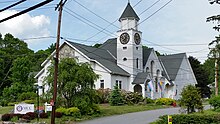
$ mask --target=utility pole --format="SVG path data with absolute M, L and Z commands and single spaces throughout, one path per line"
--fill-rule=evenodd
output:
M 54 86 L 53 95 L 53 100 L 51 101 L 52 105 L 51 123 L 51 124 L 55 124 L 55 115 L 56 103 L 57 91 L 57 87 L 58 71 L 59 55 L 59 49 L 60 33 L 61 25 L 61 21 L 63 6 L 64 5 L 67 0 L 65 0 L 65 2 L 63 2 L 63 0 L 60 1 L 60 2 L 55 9 L 56 11 L 58 8 L 59 13 L 58 20 L 57 35 L 56 48 L 56 55 L 54 59 L 55 61 L 55 65 L 54 80 L 54 84 L 53 88 Z
M 215 64 L 215 95 L 218 96 L 218 52 L 216 53 L 217 55 L 216 54 Z

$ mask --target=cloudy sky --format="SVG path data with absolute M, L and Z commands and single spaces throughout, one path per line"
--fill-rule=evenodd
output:
M 207 23 L 206 18 L 212 15 L 220 14 L 220 5 L 210 5 L 207 0 L 131 0 L 129 1 L 140 18 L 139 30 L 142 31 L 142 44 L 153 48 L 161 53 L 171 54 L 185 52 L 189 55 L 194 56 L 202 62 L 207 59 L 208 49 L 208 43 L 213 40 L 218 33 L 212 29 L 213 23 Z M 102 43 L 108 39 L 108 38 L 117 37 L 115 32 L 119 30 L 119 22 L 117 21 L 127 4 L 128 0 L 68 0 L 64 8 L 62 22 L 61 36 L 72 41 L 89 45 L 93 45 L 97 43 Z M 54 0 L 54 1 L 38 9 L 0 24 L 0 34 L 10 33 L 28 43 L 28 47 L 36 51 L 42 49 L 46 49 L 51 43 L 55 43 L 56 39 L 55 38 L 57 30 L 57 22 L 58 12 L 53 9 L 60 0 Z M 27 0 L 27 1 L 11 9 L 0 13 L 0 19 L 4 18 L 40 2 L 45 0 Z M 0 5 L 1 9 L 20 0 L 1 0 Z

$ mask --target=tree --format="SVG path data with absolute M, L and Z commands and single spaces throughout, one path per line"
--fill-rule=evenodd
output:
M 115 106 L 122 105 L 123 103 L 123 98 L 119 89 L 118 86 L 114 86 L 114 88 L 110 95 L 110 97 L 109 101 L 110 105 Z
M 64 97 L 66 102 L 66 106 L 69 107 L 77 106 L 76 101 L 79 101 L 79 99 L 84 98 L 85 101 L 92 105 L 94 102 L 94 97 L 95 97 L 93 88 L 95 79 L 98 79 L 98 75 L 94 73 L 92 69 L 88 63 L 78 63 L 72 58 L 64 58 L 63 60 L 62 58 L 58 66 L 58 73 L 59 71 L 57 86 L 58 95 Z M 49 74 L 46 79 L 46 80 L 50 87 L 54 86 L 53 85 L 54 71 L 54 65 L 52 65 L 49 70 Z M 53 91 L 52 87 L 51 90 L 52 91 Z
M 198 59 L 195 58 L 191 56 L 190 55 L 188 59 L 190 63 L 196 78 L 198 84 L 195 86 L 198 87 L 201 93 L 202 97 L 210 97 L 211 92 L 210 91 L 210 87 L 209 89 L 208 85 L 213 82 L 209 80 L 209 76 L 208 74 L 198 60 Z
M 12 83 L 12 82 L 9 78 L 11 74 L 11 70 L 12 64 L 15 59 L 20 57 L 30 55 L 28 54 L 33 54 L 34 52 L 28 48 L 26 43 L 25 42 L 18 39 L 19 38 L 15 38 L 10 34 L 6 34 L 3 39 L 1 34 L 0 37 L 0 95 L 1 95 L 3 90 L 5 87 L 9 87 Z
M 185 86 L 182 91 L 181 94 L 180 103 L 181 107 L 184 107 L 182 108 L 186 107 L 187 109 L 187 113 L 191 113 L 195 112 L 195 109 L 198 109 L 199 111 L 203 110 L 202 101 L 202 99 L 198 89 L 195 86 L 191 85 L 187 85 L 189 86 Z

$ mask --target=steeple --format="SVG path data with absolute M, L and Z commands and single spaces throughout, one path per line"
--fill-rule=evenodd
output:
M 128 3 L 124 11 L 119 19 L 120 23 L 123 19 L 133 18 L 137 21 L 141 20 L 140 19 L 132 7 L 131 8 L 130 1 L 128 1 Z

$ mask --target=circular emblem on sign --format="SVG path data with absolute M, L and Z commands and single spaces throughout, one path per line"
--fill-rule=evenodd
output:
M 22 106 L 17 106 L 16 109 L 19 113 L 20 112 L 23 110 Z
M 120 36 L 120 42 L 123 44 L 127 44 L 128 43 L 130 38 L 128 33 L 122 33 Z

